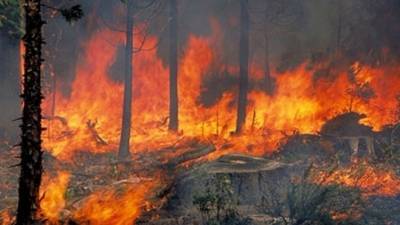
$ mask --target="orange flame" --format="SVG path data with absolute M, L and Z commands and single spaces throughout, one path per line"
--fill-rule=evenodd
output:
M 24 67 L 24 61 L 25 47 L 23 41 L 20 41 L 19 44 L 19 73 L 20 81 L 23 81 Z M 20 88 L 21 94 L 23 91 L 23 84 L 24 83 L 20 82 Z
M 379 169 L 367 164 L 365 165 L 360 165 L 356 164 L 347 168 L 336 170 L 332 174 L 319 176 L 320 178 L 324 176 L 324 184 L 338 184 L 343 185 L 349 187 L 359 188 L 365 196 L 377 195 L 392 197 L 396 196 L 400 194 L 400 180 L 394 172 L 390 170 L 385 170 Z
M 9 210 L 5 209 L 0 212 L 0 224 L 3 225 L 9 225 L 13 224 L 14 218 L 11 214 Z
M 49 224 L 58 224 L 59 217 L 61 212 L 64 208 L 66 203 L 65 196 L 65 192 L 69 181 L 70 175 L 67 171 L 59 171 L 54 179 L 47 176 L 44 177 L 43 183 L 40 190 L 42 196 L 44 196 L 40 203 L 41 210 L 43 217 L 47 220 Z
M 235 105 L 236 91 L 226 90 L 213 106 L 203 105 L 199 100 L 203 86 L 203 80 L 214 72 L 228 71 L 231 75 L 237 73 L 237 67 L 220 63 L 218 50 L 215 46 L 223 39 L 218 26 L 214 21 L 212 28 L 216 31 L 209 37 L 190 36 L 180 61 L 179 70 L 179 116 L 180 128 L 185 136 L 201 137 L 211 139 L 220 147 L 228 141 L 232 147 L 217 151 L 216 155 L 231 151 L 242 151 L 261 156 L 274 150 L 284 131 L 297 131 L 304 133 L 315 133 L 327 119 L 347 110 L 363 113 L 369 116 L 362 121 L 379 131 L 385 124 L 394 123 L 398 102 L 400 66 L 389 66 L 373 67 L 356 63 L 350 69 L 354 78 L 346 71 L 334 71 L 335 75 L 315 77 L 318 66 L 310 70 L 305 63 L 297 68 L 283 73 L 273 73 L 276 80 L 276 92 L 271 96 L 261 91 L 253 90 L 249 92 L 249 104 L 247 110 L 247 132 L 240 136 L 232 136 L 230 132 L 234 131 L 236 111 Z M 116 60 L 117 46 L 123 46 L 124 38 L 122 34 L 105 29 L 94 34 L 87 42 L 79 64 L 76 69 L 76 75 L 69 96 L 64 96 L 60 90 L 57 95 L 56 119 L 52 124 L 53 135 L 44 139 L 44 146 L 55 156 L 67 159 L 77 150 L 100 152 L 116 151 L 118 145 L 121 121 L 123 84 L 111 79 L 111 67 Z M 167 133 L 168 103 L 168 71 L 155 51 L 146 51 L 135 54 L 134 62 L 132 138 L 131 147 L 135 152 L 158 148 L 161 143 L 173 143 L 177 136 Z M 252 63 L 250 76 L 254 80 L 261 79 L 262 67 Z M 158 41 L 152 36 L 146 43 L 151 47 Z M 370 90 L 371 96 L 364 96 L 362 90 Z M 49 102 L 44 102 L 44 108 L 49 110 Z
M 129 225 L 133 224 L 141 213 L 143 209 L 149 209 L 150 206 L 146 200 L 150 191 L 155 187 L 155 182 L 149 181 L 151 182 L 144 182 L 130 187 L 123 191 L 123 193 L 119 193 L 115 190 L 101 191 L 93 193 L 74 214 L 74 218 L 75 220 L 83 223 L 88 222 L 92 225 L 114 224 L 117 225 Z

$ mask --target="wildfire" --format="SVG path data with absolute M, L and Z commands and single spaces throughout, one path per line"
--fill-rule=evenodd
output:
M 148 196 L 157 183 L 152 181 L 148 182 L 147 181 L 142 183 L 128 187 L 124 191 L 111 190 L 95 192 L 86 199 L 81 208 L 74 213 L 74 220 L 84 223 L 87 222 L 93 225 L 113 224 L 118 225 L 130 225 L 134 223 L 142 211 L 143 210 L 150 209 L 151 205 L 150 206 L 147 200 Z
M 70 175 L 67 171 L 59 171 L 54 178 L 50 178 L 49 176 L 45 176 L 42 186 L 40 191 L 43 198 L 40 203 L 40 207 L 44 218 L 48 221 L 49 224 L 58 224 L 58 219 L 59 221 L 61 211 L 63 210 L 66 204 L 65 196 L 65 192 L 69 181 Z
M 217 45 L 224 40 L 218 24 L 213 23 L 214 33 L 208 37 L 190 35 L 179 60 L 179 114 L 180 134 L 168 134 L 168 69 L 155 51 L 143 51 L 134 55 L 133 103 L 131 150 L 135 152 L 153 151 L 175 143 L 179 135 L 201 139 L 206 139 L 214 143 L 217 149 L 209 158 L 213 159 L 223 154 L 243 152 L 255 155 L 264 155 L 275 150 L 277 144 L 286 133 L 294 132 L 307 133 L 317 133 L 326 120 L 344 111 L 352 111 L 366 114 L 367 118 L 361 121 L 377 130 L 381 129 L 384 125 L 394 122 L 398 105 L 397 96 L 400 89 L 400 66 L 389 66 L 373 67 L 356 62 L 349 70 L 338 69 L 331 74 L 317 77 L 319 66 L 310 69 L 307 62 L 291 70 L 283 72 L 273 72 L 273 76 L 276 81 L 275 92 L 271 95 L 256 89 L 249 91 L 247 113 L 246 129 L 241 135 L 233 134 L 235 129 L 237 87 L 228 88 L 209 105 L 201 101 L 201 94 L 209 88 L 203 84 L 206 79 L 224 73 L 236 78 L 239 67 L 223 63 Z M 104 28 L 96 32 L 84 44 L 75 73 L 75 78 L 71 85 L 71 92 L 66 96 L 60 89 L 56 95 L 55 115 L 44 122 L 51 126 L 52 135 L 44 138 L 44 148 L 59 159 L 72 159 L 74 153 L 81 150 L 93 152 L 112 152 L 118 149 L 122 110 L 123 83 L 116 78 L 119 72 L 113 67 L 117 61 L 119 48 L 124 46 L 124 34 Z M 155 186 L 155 182 L 145 182 L 127 188 L 121 192 L 114 189 L 95 192 L 72 214 L 75 221 L 93 224 L 111 224 L 124 225 L 136 220 L 142 210 L 148 207 L 147 195 Z M 394 173 L 376 169 L 372 167 L 366 167 L 361 177 L 355 178 L 353 169 L 343 169 L 335 172 L 329 181 L 353 187 L 358 187 L 370 193 L 392 196 L 400 193 L 400 182 Z M 53 184 L 44 185 L 45 197 L 41 203 L 44 216 L 55 223 L 65 205 L 64 196 L 69 177 L 68 173 L 61 172 Z M 263 76 L 262 67 L 252 63 L 250 77 L 253 82 L 260 82 Z M 149 48 L 157 43 L 157 38 L 149 37 L 146 44 Z M 44 111 L 48 113 L 52 102 L 47 100 L 44 104 Z
M 180 61 L 179 72 L 179 115 L 180 129 L 185 136 L 211 138 L 217 143 L 230 142 L 232 148 L 224 151 L 244 151 L 251 154 L 260 155 L 273 151 L 283 132 L 297 131 L 301 133 L 315 133 L 327 119 L 347 110 L 363 113 L 369 116 L 362 121 L 377 130 L 383 126 L 393 122 L 398 105 L 397 97 L 400 86 L 398 79 L 400 72 L 400 66 L 384 66 L 377 68 L 356 63 L 347 71 L 335 71 L 335 75 L 315 77 L 318 66 L 312 69 L 308 68 L 306 63 L 292 70 L 281 73 L 273 72 L 276 82 L 275 94 L 269 95 L 259 90 L 251 90 L 249 94 L 249 105 L 247 111 L 247 130 L 242 136 L 231 136 L 235 126 L 236 110 L 235 106 L 236 90 L 227 90 L 210 106 L 200 102 L 201 93 L 208 88 L 203 86 L 203 81 L 208 77 L 227 71 L 233 77 L 237 71 L 237 67 L 220 62 L 218 48 L 214 48 L 223 38 L 214 22 L 212 28 L 216 31 L 209 37 L 190 36 Z M 44 139 L 44 145 L 52 154 L 60 158 L 68 159 L 77 150 L 97 152 L 115 151 L 118 145 L 121 119 L 123 83 L 111 78 L 115 76 L 112 67 L 117 58 L 118 46 L 123 46 L 124 38 L 122 34 L 105 29 L 94 34 L 84 45 L 84 52 L 80 55 L 81 60 L 76 69 L 75 79 L 71 86 L 71 93 L 66 97 L 58 90 L 56 100 L 56 113 L 51 123 L 52 136 Z M 160 143 L 173 143 L 177 136 L 167 133 L 168 106 L 168 68 L 164 66 L 156 51 L 146 51 L 135 54 L 134 61 L 133 103 L 133 129 L 131 147 L 134 151 L 157 149 Z M 252 64 L 251 77 L 254 81 L 261 79 L 262 67 Z M 150 47 L 158 41 L 152 36 L 147 42 Z M 51 108 L 49 100 L 43 104 L 46 112 Z
M 355 164 L 349 167 L 350 168 L 339 169 L 335 171 L 331 174 L 323 174 L 318 177 L 323 178 L 323 183 L 328 184 L 338 184 L 343 185 L 349 187 L 359 188 L 365 196 L 369 196 L 376 195 L 392 197 L 396 196 L 400 194 L 400 180 L 393 171 L 389 170 L 385 170 L 377 168 L 366 163 L 360 164 Z
M 0 211 L 0 224 L 3 225 L 9 225 L 13 223 L 14 218 L 11 214 L 9 210 L 5 209 L 7 210 L 4 210 Z
M 71 209 L 73 221 L 84 223 L 90 223 L 91 225 L 102 224 L 108 224 L 125 225 L 132 224 L 137 218 L 143 210 L 151 209 L 151 204 L 149 200 L 149 195 L 158 183 L 156 178 L 132 185 L 124 187 L 116 187 L 112 186 L 106 190 L 99 190 L 92 193 L 77 206 Z M 66 202 L 65 195 L 70 176 L 69 172 L 59 171 L 56 176 L 52 178 L 45 176 L 41 189 L 41 194 L 44 196 L 40 203 L 42 218 L 50 225 L 55 225 L 60 224 L 60 214 L 66 207 Z M 9 218 L 6 211 L 2 213 L 3 220 L 3 224 L 8 224 Z

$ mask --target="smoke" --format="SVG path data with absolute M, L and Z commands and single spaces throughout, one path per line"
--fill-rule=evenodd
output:
M 400 54 L 400 45 L 399 41 L 400 5 L 396 0 L 375 1 L 347 0 L 329 0 L 325 1 L 313 0 L 249 0 L 251 19 L 251 48 L 250 61 L 259 65 L 265 64 L 265 24 L 267 20 L 269 49 L 269 62 L 273 70 L 282 72 L 296 67 L 307 60 L 318 61 L 328 58 L 339 50 L 349 64 L 357 60 L 367 62 L 372 65 L 390 62 L 397 59 Z M 61 90 L 63 95 L 69 95 L 71 82 L 75 79 L 75 69 L 82 56 L 82 44 L 97 30 L 106 27 L 123 32 L 125 17 L 124 5 L 119 1 L 102 0 L 98 1 L 84 0 L 80 1 L 72 1 L 68 4 L 81 3 L 86 16 L 81 20 L 71 25 L 67 23 L 60 17 L 44 10 L 44 18 L 48 21 L 43 30 L 45 38 L 44 55 L 46 62 L 44 68 L 44 91 L 47 96 L 51 91 L 49 81 L 54 73 L 57 79 L 57 90 Z M 239 19 L 239 3 L 235 0 L 205 0 L 201 1 L 191 0 L 179 0 L 179 54 L 184 55 L 184 47 L 191 35 L 206 36 L 217 33 L 216 43 L 212 43 L 219 53 L 218 58 L 221 64 L 238 65 Z M 7 36 L 6 32 L 1 32 L 0 41 L 0 66 L 2 75 L 0 85 L 0 105 L 3 110 L 0 119 L 0 136 L 7 135 L 13 137 L 17 136 L 17 123 L 11 121 L 20 115 L 19 99 L 18 62 L 18 42 Z M 156 51 L 166 66 L 168 62 L 168 29 L 166 25 L 168 21 L 168 13 L 165 1 L 161 1 L 159 13 L 149 22 L 149 33 L 160 38 Z M 217 80 L 220 86 L 214 89 L 214 93 L 204 91 L 201 101 L 210 105 L 225 90 L 235 86 L 231 76 L 219 76 Z M 111 69 L 112 79 L 122 82 L 123 51 L 121 47 L 117 54 L 116 60 Z M 135 14 L 135 18 L 138 23 L 144 22 L 151 12 Z M 206 79 L 204 84 L 205 88 L 216 83 Z M 50 4 L 58 5 L 62 1 L 50 1 Z M 96 54 L 107 54 L 105 51 Z
M 0 85 L 0 106 L 1 110 L 0 121 L 0 140 L 8 140 L 14 142 L 17 136 L 18 126 L 18 122 L 12 122 L 17 118 L 20 113 L 19 88 L 19 68 L 18 55 L 19 57 L 18 48 L 18 42 L 11 39 L 5 35 L 0 35 L 0 47 L 1 51 L 0 56 L 0 66 L 1 70 Z

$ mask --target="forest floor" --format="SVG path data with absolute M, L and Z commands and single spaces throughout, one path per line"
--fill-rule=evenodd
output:
M 255 190 L 254 180 L 258 180 L 257 187 L 260 186 L 259 175 L 263 174 L 265 180 L 273 180 L 277 177 L 292 176 L 302 176 L 301 172 L 291 169 L 284 173 L 279 170 L 275 175 L 269 172 L 281 167 L 287 169 L 287 165 L 300 163 L 303 169 L 310 164 L 316 164 L 320 173 L 327 168 L 335 168 L 330 173 L 335 174 L 334 180 L 341 185 L 362 189 L 369 196 L 381 196 L 379 203 L 382 207 L 382 200 L 390 208 L 395 200 L 400 200 L 400 181 L 399 176 L 400 166 L 394 154 L 390 160 L 374 159 L 365 156 L 361 157 L 355 162 L 351 160 L 349 147 L 339 143 L 332 142 L 329 148 L 336 145 L 333 150 L 337 154 L 330 154 L 333 149 L 326 149 L 325 140 L 315 135 L 304 135 L 296 134 L 286 140 L 277 154 L 264 158 L 255 158 L 244 155 L 225 156 L 210 162 L 206 160 L 197 160 L 215 150 L 211 146 L 192 140 L 184 141 L 181 148 L 167 149 L 135 155 L 129 166 L 122 166 L 115 159 L 115 153 L 106 153 L 96 154 L 88 152 L 77 153 L 72 160 L 59 160 L 47 153 L 44 154 L 44 183 L 50 181 L 58 176 L 60 172 L 65 171 L 69 173 L 69 181 L 63 193 L 66 197 L 66 203 L 61 212 L 61 219 L 68 218 L 73 210 L 80 207 L 88 196 L 98 191 L 110 189 L 120 189 L 128 185 L 154 181 L 156 176 L 158 180 L 161 171 L 163 175 L 162 182 L 158 184 L 157 192 L 148 197 L 154 204 L 152 212 L 145 214 L 141 220 L 143 224 L 160 224 L 155 221 L 169 221 L 173 224 L 177 224 L 174 216 L 169 215 L 172 211 L 168 211 L 172 204 L 177 204 L 173 212 L 177 218 L 185 218 L 185 214 L 176 209 L 181 205 L 190 208 L 192 212 L 196 210 L 193 205 L 195 187 L 207 188 L 196 182 L 187 182 L 188 178 L 200 176 L 208 179 L 210 174 L 225 173 L 237 178 L 233 185 L 243 190 L 239 197 L 245 199 L 255 199 L 260 198 L 259 194 L 253 194 L 261 190 Z M 18 159 L 19 150 L 0 146 L 0 211 L 6 210 L 14 213 L 17 203 L 18 178 L 19 174 Z M 248 201 L 246 208 L 253 203 Z M 181 199 L 178 203 L 172 200 Z M 275 165 L 271 167 L 265 166 L 271 164 Z M 184 192 L 193 192 L 188 195 Z M 205 184 L 205 180 L 200 180 Z M 247 187 L 243 189 L 243 185 Z

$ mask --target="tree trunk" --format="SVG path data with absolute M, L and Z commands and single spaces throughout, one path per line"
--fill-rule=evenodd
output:
M 343 2 L 339 1 L 337 3 L 337 20 L 336 43 L 336 56 L 340 56 L 339 55 L 341 51 L 342 34 L 343 18 L 343 14 L 342 9 L 343 11 L 342 3 Z
M 39 208 L 39 190 L 42 174 L 42 161 L 41 138 L 42 127 L 41 126 L 41 102 L 42 98 L 41 91 L 41 48 L 43 43 L 41 29 L 43 23 L 40 12 L 40 0 L 25 0 L 24 4 L 25 16 L 25 33 L 23 40 L 25 48 L 23 86 L 22 96 L 23 103 L 21 133 L 21 167 L 18 191 L 19 195 L 16 224 L 21 225 L 34 224 L 37 219 L 37 215 Z
M 248 0 L 240 0 L 241 11 L 240 28 L 240 54 L 239 58 L 240 64 L 239 87 L 239 91 L 238 102 L 237 115 L 236 132 L 238 133 L 242 132 L 243 128 L 245 124 L 246 116 L 247 99 L 248 83 L 248 67 L 249 45 L 249 19 L 248 4 Z
M 170 91 L 169 108 L 169 130 L 174 132 L 178 131 L 179 124 L 178 115 L 178 82 L 177 78 L 178 68 L 178 53 L 177 49 L 178 41 L 178 23 L 177 19 L 178 15 L 177 4 L 177 0 L 169 0 L 169 58 L 170 88 L 169 86 Z
M 120 143 L 118 155 L 119 159 L 122 160 L 130 158 L 130 149 L 129 147 L 131 131 L 132 92 L 132 77 L 133 69 L 132 71 L 133 48 L 133 10 L 134 0 L 128 0 L 126 4 L 127 4 L 127 12 L 126 35 L 125 58 L 125 76 L 124 87 L 123 110 Z
M 272 85 L 272 81 L 270 72 L 269 55 L 269 24 L 268 7 L 268 3 L 266 3 L 267 5 L 265 15 L 265 20 L 264 35 L 265 49 L 264 58 L 265 56 L 264 75 L 265 89 L 267 93 L 272 94 L 273 89 Z

